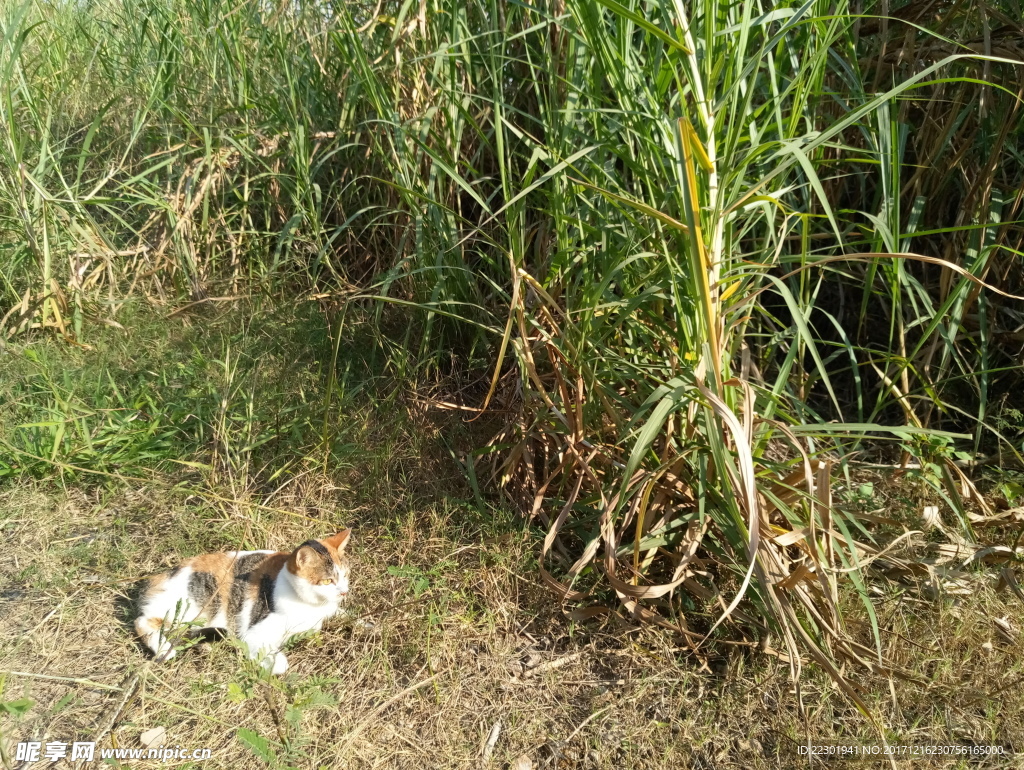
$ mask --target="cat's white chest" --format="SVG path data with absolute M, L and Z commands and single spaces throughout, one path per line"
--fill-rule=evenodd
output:
M 289 634 L 297 634 L 312 630 L 319 630 L 324 621 L 336 614 L 339 609 L 338 603 L 327 603 L 320 605 L 312 605 L 289 598 L 282 597 L 275 611 L 281 615 Z

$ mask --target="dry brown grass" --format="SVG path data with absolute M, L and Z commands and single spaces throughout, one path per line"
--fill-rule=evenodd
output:
M 202 768 L 267 767 L 238 737 L 239 729 L 249 729 L 275 743 L 280 768 L 479 767 L 494 724 L 501 724 L 487 767 L 507 767 L 524 754 L 539 768 L 788 767 L 800 764 L 792 748 L 798 740 L 875 739 L 871 729 L 825 676 L 813 672 L 802 688 L 803 717 L 785 664 L 741 649 L 713 652 L 704 671 L 660 632 L 615 624 L 577 626 L 563 616 L 549 594 L 538 588 L 533 565 L 535 536 L 512 526 L 490 532 L 466 526 L 464 509 L 443 499 L 415 502 L 398 493 L 361 512 L 340 510 L 330 523 L 356 525 L 353 615 L 366 616 L 372 628 L 341 618 L 320 635 L 299 641 L 289 655 L 293 668 L 284 679 L 261 678 L 228 641 L 200 645 L 166 665 L 153 665 L 129 631 L 135 583 L 125 581 L 166 567 L 184 556 L 217 547 L 266 545 L 283 548 L 319 532 L 315 523 L 239 503 L 215 505 L 152 486 L 89 492 L 23 484 L 0 495 L 0 520 L 7 546 L 0 567 L 0 670 L 7 673 L 3 700 L 28 695 L 36 704 L 20 721 L 7 716 L 2 729 L 8 751 L 19 740 L 99 740 L 102 746 L 138 747 L 141 732 L 163 725 L 169 745 L 214 750 Z M 918 591 L 884 582 L 878 604 L 887 655 L 922 681 L 915 683 L 847 672 L 861 683 L 880 720 L 905 742 L 1001 744 L 1024 750 L 1024 670 L 1019 643 L 1007 643 L 992 620 L 1005 617 L 1019 630 L 1022 616 L 1015 599 L 982 586 L 971 596 L 931 601 Z M 348 495 L 325 481 L 308 478 L 276 506 L 318 517 Z M 851 599 L 848 618 L 863 624 Z M 139 685 L 127 702 L 122 687 Z M 124 766 L 159 766 L 154 759 Z M 868 641 L 868 625 L 857 626 Z

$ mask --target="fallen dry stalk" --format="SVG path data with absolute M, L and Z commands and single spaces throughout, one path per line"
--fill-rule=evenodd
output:
M 529 678 L 537 676 L 545 672 L 561 668 L 582 658 L 584 654 L 584 650 L 579 652 L 573 653 L 539 665 L 525 672 L 524 677 Z
M 99 744 L 114 727 L 139 690 L 142 680 L 142 674 L 134 673 L 126 677 L 119 689 L 123 691 L 123 695 L 108 712 L 99 728 L 92 737 L 92 742 Z M 76 765 L 76 770 L 78 770 L 84 766 L 86 760 L 82 759 Z
M 1 674 L 6 675 L 22 677 L 45 680 L 56 681 L 82 685 L 93 688 L 111 691 L 122 691 L 123 687 L 104 684 L 89 679 L 57 676 L 17 671 L 6 671 Z
M 490 761 L 494 749 L 500 735 L 502 725 L 499 719 L 492 727 L 487 738 L 482 752 L 481 761 L 481 766 L 486 767 Z

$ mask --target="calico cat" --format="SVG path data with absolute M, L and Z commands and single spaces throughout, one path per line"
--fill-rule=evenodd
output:
M 280 650 L 287 638 L 304 631 L 319 630 L 326 619 L 337 613 L 349 590 L 349 563 L 344 553 L 350 534 L 347 529 L 323 540 L 307 540 L 292 552 L 246 551 L 206 554 L 187 560 L 170 572 L 152 578 L 141 596 L 139 616 L 135 623 L 136 632 L 161 662 L 177 654 L 170 634 L 177 624 L 188 624 L 192 627 L 223 629 L 234 633 L 247 645 L 249 656 L 276 675 L 286 672 L 289 663 Z

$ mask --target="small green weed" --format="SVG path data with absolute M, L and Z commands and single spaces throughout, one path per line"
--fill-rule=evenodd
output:
M 258 691 L 276 716 L 275 721 L 278 733 L 276 740 L 269 739 L 250 729 L 239 729 L 236 736 L 239 741 L 273 770 L 292 770 L 296 767 L 307 767 L 311 758 L 305 750 L 312 741 L 303 724 L 307 716 L 319 710 L 334 708 L 337 704 L 336 697 L 322 688 L 316 679 L 299 679 L 292 677 L 286 681 L 279 678 L 257 675 L 256 679 L 248 679 L 245 684 L 231 682 L 228 687 L 228 699 L 239 702 L 256 697 Z

